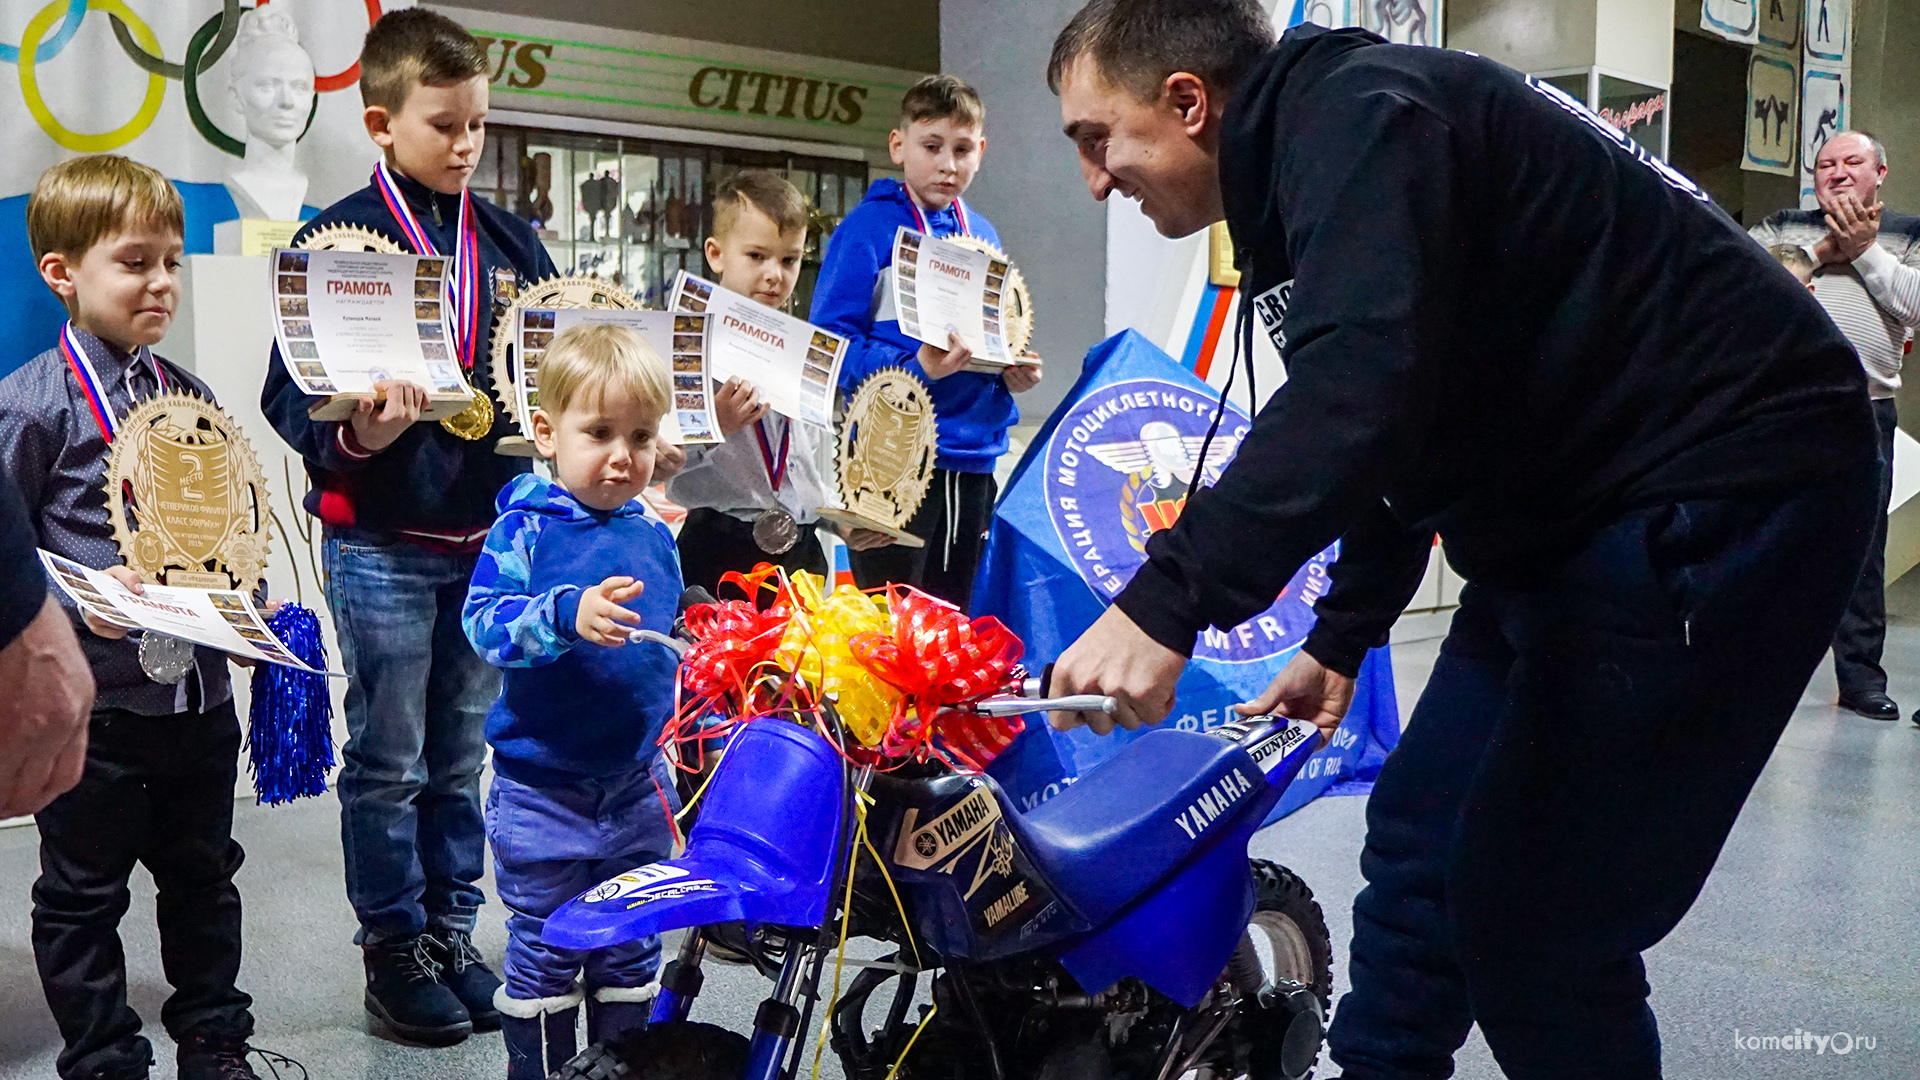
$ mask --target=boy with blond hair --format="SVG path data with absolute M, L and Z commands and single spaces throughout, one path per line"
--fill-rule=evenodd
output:
M 1041 379 L 1039 363 L 1016 365 L 997 375 L 965 371 L 973 356 L 955 334 L 944 348 L 907 338 L 893 319 L 874 321 L 873 299 L 877 283 L 890 264 L 894 238 L 900 225 L 935 237 L 966 235 L 1000 246 L 994 226 L 961 199 L 977 172 L 985 148 L 984 107 L 976 91 L 954 75 L 934 75 L 919 80 L 903 97 L 899 119 L 889 138 L 892 160 L 903 169 L 904 181 L 885 177 L 871 184 L 863 201 L 836 228 L 826 251 L 812 303 L 811 321 L 851 340 L 841 371 L 841 386 L 849 392 L 882 367 L 902 367 L 928 382 L 937 419 L 938 442 L 932 483 L 906 530 L 928 541 L 922 549 L 893 544 L 851 554 L 852 568 L 862 588 L 892 582 L 911 584 L 966 609 L 995 502 L 994 466 L 1008 448 L 1007 432 L 1020 416 L 1012 395 L 1033 388 Z
M 821 430 L 770 411 L 751 384 L 735 377 L 719 387 L 713 401 L 724 443 L 685 447 L 686 464 L 668 484 L 668 496 L 690 510 L 677 539 L 686 583 L 719 593 L 722 575 L 749 571 L 760 562 L 827 575 L 827 560 L 814 529 L 820 508 L 829 502 L 819 465 Z M 707 262 L 719 285 L 772 308 L 782 308 L 795 288 L 806 240 L 808 210 L 803 196 L 790 182 L 765 169 L 746 169 L 723 181 L 713 194 L 714 226 L 703 247 Z M 767 514 L 783 514 L 799 527 L 785 537 L 756 530 L 755 524 Z M 855 551 L 890 543 L 883 533 L 854 529 L 842 533 Z
M 140 643 L 125 629 L 87 619 L 81 641 L 97 686 L 81 783 L 37 813 L 42 873 L 33 886 L 32 941 L 43 988 L 65 1043 L 55 1066 L 62 1079 L 136 1080 L 147 1077 L 153 1051 L 128 1000 L 125 962 L 117 927 L 129 904 L 129 878 L 137 862 L 149 868 L 157 887 L 156 911 L 165 973 L 174 990 L 161 1016 L 177 1047 L 181 1080 L 254 1077 L 245 1060 L 253 1027 L 250 997 L 234 985 L 241 959 L 241 906 L 233 878 L 244 856 L 231 834 L 240 737 L 224 652 L 196 647 L 191 669 L 175 683 L 161 683 L 140 664 Z M 122 418 L 143 400 L 171 390 L 214 400 L 205 383 L 149 350 L 165 335 L 179 301 L 184 212 L 179 194 L 159 172 L 114 154 L 66 160 L 43 173 L 27 206 L 28 237 L 43 279 L 70 313 L 58 343 L 0 381 L 0 456 L 26 496 L 41 547 L 109 574 L 136 592 L 141 580 L 120 558 L 102 491 L 107 455 Z
M 261 405 L 268 420 L 305 461 L 311 486 L 304 506 L 322 522 L 325 581 L 349 686 L 344 702 L 349 736 L 338 781 L 347 893 L 357 917 L 367 980 L 365 1007 L 372 1017 L 403 1038 L 428 1045 L 450 1045 L 498 1022 L 491 1002 L 499 983 L 471 943 L 485 848 L 480 793 L 486 708 L 500 688 L 497 673 L 472 653 L 460 629 L 460 609 L 499 489 L 528 466 L 493 452 L 502 426 L 419 423 L 427 391 L 409 382 L 383 382 L 346 422 L 313 421 L 309 399 L 291 379 L 276 350 L 268 365 Z M 509 286 L 555 275 L 553 263 L 529 224 L 466 191 L 467 180 L 482 156 L 489 70 L 484 50 L 466 30 L 439 13 L 412 7 L 386 14 L 368 31 L 360 60 L 364 124 L 383 154 L 369 186 L 322 211 L 295 239 L 333 224 L 373 228 L 416 254 L 445 256 L 454 261 L 453 310 L 478 309 L 471 341 L 457 325 L 453 345 L 482 404 L 491 397 L 488 355 L 494 305 Z
M 575 1054 L 576 1015 L 585 996 L 589 1041 L 605 1041 L 645 1024 L 661 950 L 657 937 L 584 954 L 543 942 L 544 921 L 561 904 L 603 880 L 671 855 L 675 807 L 670 766 L 656 746 L 673 706 L 677 657 L 660 643 L 629 642 L 633 629 L 670 630 L 683 586 L 673 536 L 640 495 L 653 478 L 660 423 L 670 407 L 670 378 L 666 362 L 630 328 L 589 323 L 554 337 L 539 370 L 539 407 L 530 417 L 535 448 L 552 463 L 553 481 L 525 474 L 506 487 L 465 601 L 463 623 L 474 650 L 506 675 L 485 727 L 496 774 L 488 794 L 486 816 L 499 894 L 509 911 L 504 985 L 495 997 L 508 1048 L 508 1080 L 537 1080 Z

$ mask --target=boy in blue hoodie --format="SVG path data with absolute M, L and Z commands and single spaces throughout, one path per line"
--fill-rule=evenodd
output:
M 344 701 L 349 735 L 339 781 L 347 893 L 359 922 L 367 979 L 365 1007 L 376 1020 L 411 1041 L 441 1046 L 495 1025 L 492 997 L 499 984 L 469 941 L 481 894 L 485 844 L 480 799 L 485 710 L 498 691 L 498 675 L 472 653 L 460 631 L 460 606 L 499 491 L 527 463 L 495 454 L 500 418 L 476 440 L 420 418 L 425 389 L 403 382 L 385 383 L 383 404 L 366 401 L 348 422 L 315 421 L 307 415 L 311 399 L 291 380 L 276 350 L 267 367 L 261 409 L 284 440 L 303 457 L 311 484 L 304 506 L 322 522 L 326 591 L 350 684 Z M 441 14 L 416 8 L 387 13 L 368 32 L 360 61 L 365 124 L 384 154 L 369 186 L 324 209 L 295 239 L 327 225 L 373 228 L 415 253 L 455 257 L 459 302 L 479 305 L 478 331 L 466 376 L 483 399 L 490 395 L 488 353 L 496 295 L 506 285 L 551 277 L 556 269 L 529 224 L 467 192 L 466 183 L 482 153 L 489 70 L 485 52 L 467 31 Z
M 623 326 L 577 326 L 554 337 L 539 373 L 540 408 L 531 416 L 534 447 L 553 464 L 554 481 L 520 475 L 499 496 L 499 511 L 467 593 L 462 623 L 475 650 L 506 676 L 485 723 L 496 775 L 488 794 L 486 816 L 500 898 L 509 911 L 504 984 L 495 999 L 509 1054 L 508 1080 L 537 1080 L 573 1056 L 580 993 L 574 983 L 584 967 L 589 1041 L 605 1041 L 645 1023 L 660 951 L 657 937 L 585 954 L 543 943 L 544 920 L 561 904 L 603 880 L 671 855 L 674 798 L 669 764 L 655 746 L 673 707 L 676 657 L 659 643 L 629 643 L 633 628 L 670 629 L 681 590 L 680 567 L 672 533 L 639 496 L 653 478 L 660 422 L 670 406 L 668 365 L 636 334 Z
M 936 467 L 930 489 L 906 530 L 929 541 L 924 549 L 891 545 L 849 554 L 856 579 L 863 588 L 890 582 L 911 584 L 966 609 L 992 514 L 997 489 L 992 474 L 997 459 L 1008 449 L 1007 431 L 1019 418 L 1012 394 L 1030 389 L 1041 381 L 1038 360 L 995 375 L 964 371 L 973 356 L 955 335 L 944 349 L 905 337 L 895 320 L 874 321 L 876 284 L 889 264 L 896 231 L 902 225 L 933 236 L 969 235 L 999 246 L 997 231 L 960 198 L 977 172 L 986 141 L 982 131 L 985 110 L 977 93 L 957 77 L 942 75 L 921 79 L 904 95 L 899 120 L 889 139 L 892 160 L 904 170 L 905 182 L 884 178 L 871 185 L 862 203 L 833 231 L 815 288 L 809 321 L 851 339 L 840 380 L 849 392 L 882 367 L 902 367 L 928 382 L 938 420 Z

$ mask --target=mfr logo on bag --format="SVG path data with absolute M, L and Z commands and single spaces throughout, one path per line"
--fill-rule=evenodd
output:
M 1092 390 L 1060 420 L 1046 449 L 1045 482 L 1049 516 L 1072 565 L 1095 593 L 1110 603 L 1146 560 L 1146 546 L 1153 533 L 1173 526 L 1185 508 L 1196 471 L 1202 488 L 1216 483 L 1252 426 L 1244 413 L 1230 404 L 1211 442 L 1206 437 L 1218 401 L 1182 385 L 1158 379 L 1132 379 Z M 1227 631 L 1206 628 L 1194 648 L 1195 659 L 1242 663 L 1267 659 L 1298 646 L 1314 624 L 1313 605 L 1330 587 L 1326 568 L 1338 549 L 1330 548 L 1303 565 L 1268 610 Z

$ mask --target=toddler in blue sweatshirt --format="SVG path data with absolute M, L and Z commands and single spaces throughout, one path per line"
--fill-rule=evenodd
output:
M 573 1056 L 583 968 L 589 1040 L 603 1041 L 645 1023 L 661 949 L 656 938 L 587 953 L 553 947 L 541 940 L 545 920 L 560 904 L 614 875 L 670 856 L 677 799 L 657 741 L 673 707 L 676 656 L 660 644 L 628 641 L 633 628 L 668 629 L 676 613 L 682 578 L 674 538 L 639 495 L 652 479 L 660 423 L 670 404 L 667 363 L 629 328 L 602 324 L 575 327 L 554 337 L 542 365 L 531 437 L 556 479 L 519 475 L 498 497 L 498 513 L 473 576 L 462 615 L 466 635 L 484 660 L 504 670 L 503 688 L 485 720 L 496 773 L 484 810 L 500 898 L 509 911 L 503 986 L 496 997 L 509 1056 L 508 1080 L 541 1078 Z
M 1000 247 L 993 225 L 960 198 L 977 172 L 985 144 L 983 103 L 976 92 L 957 77 L 941 75 L 923 78 L 904 94 L 899 121 L 890 135 L 890 152 L 906 180 L 880 179 L 870 186 L 864 199 L 832 232 L 813 295 L 809 321 L 851 339 L 840 381 L 849 394 L 874 371 L 900 366 L 928 382 L 937 418 L 938 440 L 933 481 L 907 530 L 929 542 L 922 549 L 893 545 L 849 553 L 856 580 L 865 589 L 889 582 L 911 584 L 966 609 L 997 493 L 992 470 L 1008 448 L 1007 431 L 1020 418 L 1013 396 L 1040 383 L 1040 363 L 1016 366 L 999 375 L 964 371 L 973 356 L 955 335 L 944 350 L 906 337 L 895 320 L 874 321 L 875 286 L 889 264 L 896 231 L 901 225 L 932 236 L 970 235 Z

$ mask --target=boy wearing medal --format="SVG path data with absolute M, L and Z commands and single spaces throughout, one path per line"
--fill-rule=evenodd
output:
M 633 629 L 669 632 L 682 589 L 676 548 L 668 527 L 639 496 L 654 476 L 659 426 L 672 401 L 667 363 L 638 335 L 626 327 L 602 324 L 575 327 L 555 336 L 542 361 L 530 434 L 539 453 L 552 462 L 553 481 L 523 474 L 499 494 L 499 512 L 467 593 L 463 626 L 474 650 L 505 672 L 504 689 L 486 718 L 495 771 L 486 811 L 499 894 L 509 913 L 504 985 L 496 998 L 508 1049 L 508 1080 L 539 1080 L 574 1055 L 577 1015 L 584 996 L 589 1040 L 603 1042 L 646 1024 L 661 950 L 656 937 L 583 953 L 543 942 L 544 922 L 561 904 L 617 874 L 670 857 L 674 838 L 672 771 L 656 744 L 673 707 L 678 657 L 662 644 L 628 640 Z
M 897 229 L 902 225 L 931 236 L 970 235 L 1000 247 L 996 230 L 960 198 L 978 170 L 986 141 L 983 132 L 984 108 L 977 93 L 957 77 L 942 75 L 921 79 L 904 95 L 899 121 L 889 137 L 892 160 L 904 170 L 905 182 L 883 177 L 870 186 L 863 201 L 834 229 L 812 298 L 811 322 L 851 339 L 841 371 L 841 386 L 850 393 L 875 371 L 900 366 L 928 383 L 937 418 L 938 444 L 931 486 L 906 530 L 929 541 L 924 548 L 889 545 L 850 555 L 857 582 L 864 588 L 890 582 L 911 584 L 964 609 L 968 606 L 995 499 L 994 465 L 1008 447 L 1007 431 L 1019 418 L 1012 395 L 1033 388 L 1041 379 L 1039 363 L 1016 365 L 997 375 L 964 371 L 973 356 L 955 334 L 944 349 L 905 337 L 895 320 L 874 321 L 875 286 L 889 266 Z
M 129 878 L 137 861 L 149 868 L 157 887 L 156 913 L 166 976 L 174 988 L 161 1017 L 178 1048 L 178 1075 L 185 1080 L 256 1076 L 245 1060 L 253 1027 L 250 997 L 234 985 L 241 959 L 241 906 L 233 878 L 244 856 L 231 831 L 240 736 L 224 653 L 156 635 L 137 635 L 86 616 L 81 642 L 97 686 L 81 783 L 37 813 L 42 873 L 33 886 L 32 941 L 43 988 L 65 1043 L 55 1065 L 61 1078 L 145 1078 L 154 1056 L 127 998 L 125 964 L 117 926 L 129 903 Z M 28 235 L 43 278 L 71 315 L 57 344 L 0 381 L 0 454 L 25 495 L 42 548 L 107 573 L 137 593 L 141 579 L 121 561 L 103 494 L 107 457 L 123 418 L 143 400 L 174 390 L 214 401 L 205 383 L 149 351 L 165 335 L 178 302 L 184 212 L 179 194 L 159 172 L 114 154 L 63 161 L 41 176 L 27 208 Z
M 715 413 L 724 443 L 685 447 L 686 464 L 666 487 L 670 498 L 690 510 L 678 538 L 684 581 L 717 594 L 721 577 L 730 571 L 748 572 L 761 561 L 827 576 L 827 561 L 814 529 L 820 507 L 829 503 L 819 471 L 819 433 L 810 425 L 770 412 L 752 385 L 735 377 L 721 386 L 714 395 Z M 719 285 L 774 309 L 784 306 L 795 287 L 806 240 L 807 215 L 804 197 L 792 184 L 768 170 L 748 168 L 727 179 L 713 193 L 714 232 L 704 243 L 707 262 Z M 866 529 L 847 532 L 849 545 L 858 551 L 889 542 L 887 536 Z
M 323 524 L 327 595 L 350 683 L 345 702 L 349 736 L 338 781 L 348 897 L 358 917 L 367 977 L 366 1010 L 408 1041 L 445 1046 L 498 1023 L 491 999 L 499 983 L 471 944 L 485 846 L 480 799 L 486 709 L 499 690 L 498 674 L 469 649 L 460 625 L 460 609 L 478 552 L 492 520 L 494 494 L 527 467 L 525 461 L 493 453 L 500 429 L 486 404 L 495 283 L 551 277 L 555 267 L 529 224 L 466 192 L 467 179 L 481 157 L 490 72 L 483 49 L 467 31 L 442 15 L 416 7 L 386 14 L 368 32 L 360 59 L 365 127 L 384 153 L 369 186 L 322 211 L 295 239 L 336 224 L 372 229 L 417 254 L 437 254 L 454 262 L 453 285 L 443 300 L 455 314 L 453 347 L 476 393 L 474 409 L 442 423 L 418 423 L 427 392 L 417 385 L 388 381 L 344 423 L 310 419 L 311 400 L 293 383 L 276 351 L 268 365 L 261 407 L 279 434 L 304 457 L 312 486 L 304 504 Z

